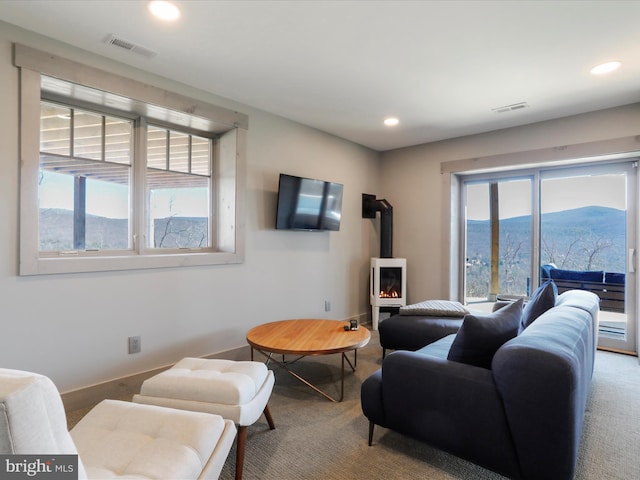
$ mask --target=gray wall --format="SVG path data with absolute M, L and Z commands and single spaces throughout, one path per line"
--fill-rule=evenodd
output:
M 375 223 L 361 218 L 361 194 L 378 192 L 379 153 L 293 122 L 131 68 L 21 30 L 0 22 L 0 152 L 0 296 L 2 327 L 0 338 L 0 367 L 31 370 L 50 376 L 63 392 L 170 364 L 185 356 L 202 356 L 246 345 L 245 332 L 257 324 L 278 319 L 310 317 L 343 319 L 368 313 L 368 261 L 378 248 Z M 246 260 L 240 265 L 25 277 L 17 276 L 19 216 L 18 103 L 18 71 L 12 64 L 12 42 L 17 42 L 118 73 L 172 91 L 249 114 L 246 196 Z M 280 171 L 344 183 L 343 220 L 340 232 L 326 233 L 274 231 L 277 182 Z M 142 353 L 133 355 L 127 354 L 127 336 L 142 335 Z M 324 300 L 331 300 L 332 312 L 324 313 Z

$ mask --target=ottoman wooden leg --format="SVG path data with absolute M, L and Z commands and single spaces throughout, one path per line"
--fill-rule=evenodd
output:
M 242 426 L 238 425 L 237 442 L 236 469 L 235 480 L 242 480 L 243 468 L 247 435 L 247 426 Z M 268 406 L 267 404 L 264 410 L 264 414 L 271 430 L 275 429 L 275 425 Z
M 275 429 L 275 425 L 270 412 L 268 405 L 266 405 L 264 410 L 264 414 L 271 430 Z
M 247 426 L 238 426 L 237 441 L 236 469 L 235 478 L 237 480 L 241 480 L 243 472 L 243 465 L 245 453 L 245 449 L 247 436 Z

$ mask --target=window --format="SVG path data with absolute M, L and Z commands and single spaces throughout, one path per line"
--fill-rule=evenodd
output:
M 16 44 L 15 65 L 21 68 L 21 157 L 20 274 L 25 275 L 236 263 L 243 261 L 244 243 L 242 233 L 244 156 L 247 119 L 244 115 L 59 58 Z
M 146 199 L 149 205 L 146 226 L 147 248 L 202 248 L 210 246 L 209 236 L 211 161 L 211 140 L 206 138 L 154 126 L 149 126 L 147 130 L 147 178 Z
M 130 205 L 133 127 L 133 121 L 78 109 L 69 106 L 43 101 L 41 105 L 40 126 L 40 164 L 38 186 L 38 241 L 40 255 L 77 251 L 127 250 L 132 248 Z

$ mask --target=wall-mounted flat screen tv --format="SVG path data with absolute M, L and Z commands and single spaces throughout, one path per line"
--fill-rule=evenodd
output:
M 277 204 L 276 229 L 285 230 L 323 231 L 336 231 L 340 229 L 343 189 L 342 184 L 284 174 L 280 174 Z

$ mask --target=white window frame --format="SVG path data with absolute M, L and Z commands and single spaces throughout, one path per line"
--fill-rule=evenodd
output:
M 244 261 L 244 234 L 246 139 L 249 119 L 246 115 L 177 94 L 21 45 L 15 44 L 14 49 L 14 65 L 20 69 L 20 255 L 19 275 L 34 275 L 209 265 L 240 263 Z M 57 94 L 69 100 L 92 103 L 97 106 L 110 107 L 117 104 L 133 114 L 143 114 L 152 121 L 169 121 L 177 126 L 192 127 L 217 135 L 212 173 L 213 207 L 211 214 L 212 248 L 185 252 L 181 251 L 144 248 L 145 242 L 139 237 L 145 216 L 145 190 L 137 186 L 132 192 L 132 222 L 134 226 L 134 250 L 99 252 L 59 252 L 56 256 L 42 255 L 39 250 L 38 225 L 38 192 L 40 132 L 40 108 L 42 75 L 61 80 L 61 85 L 72 84 L 78 87 L 65 92 L 63 88 Z M 134 163 L 135 174 L 144 176 L 145 158 Z M 144 142 L 144 135 L 136 135 L 136 142 Z M 102 93 L 91 98 L 92 91 Z

